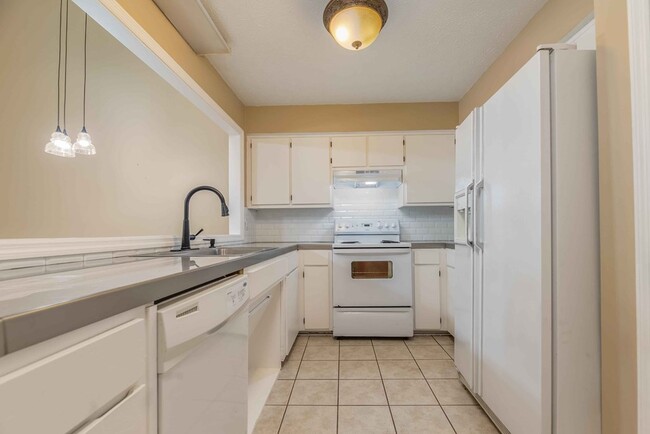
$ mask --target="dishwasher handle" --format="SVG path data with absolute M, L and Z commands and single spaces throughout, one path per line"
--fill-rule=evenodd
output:
M 249 312 L 249 335 L 254 333 L 254 331 L 260 323 L 263 317 L 263 313 L 265 312 L 271 301 L 272 297 L 271 295 L 267 295 L 264 299 L 255 305 Z
M 270 302 L 272 297 L 271 295 L 267 295 L 267 296 L 252 308 L 249 312 L 249 317 L 254 317 L 259 312 L 263 311 L 266 305 Z

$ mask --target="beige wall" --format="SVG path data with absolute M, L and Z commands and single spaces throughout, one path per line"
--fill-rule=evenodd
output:
M 207 119 L 203 114 L 94 22 L 89 21 L 88 90 L 87 125 L 99 152 L 96 156 L 66 159 L 43 153 L 44 146 L 56 125 L 56 73 L 58 18 L 58 0 L 1 0 L 0 5 L 0 58 L 5 59 L 0 66 L 0 132 L 0 203 L 4 204 L 1 213 L 0 238 L 124 236 L 181 234 L 183 197 L 190 188 L 203 183 L 213 185 L 227 193 L 228 179 L 228 154 L 227 135 Z M 81 127 L 81 99 L 83 14 L 71 1 L 68 112 L 68 132 L 73 139 Z M 204 227 L 207 233 L 228 233 L 227 219 L 219 217 L 218 199 L 207 193 L 200 193 L 192 205 L 193 229 Z
M 129 15 L 138 22 L 141 27 L 155 39 L 158 44 L 204 89 L 230 116 L 236 122 L 243 127 L 244 117 L 244 107 L 242 103 L 221 76 L 211 65 L 208 60 L 195 54 L 193 50 L 180 35 L 152 0 L 116 0 Z
M 441 102 L 437 103 L 412 103 L 340 105 L 279 106 L 245 107 L 245 133 L 328 132 L 376 131 L 420 130 L 453 129 L 458 125 L 458 104 L 451 102 Z
M 497 59 L 470 89 L 459 102 L 459 118 L 461 122 L 474 108 L 483 104 L 518 70 L 534 55 L 537 46 L 544 43 L 554 43 L 558 42 L 585 19 L 593 10 L 593 0 L 549 0 L 509 45 Z M 618 0 L 622 3 L 626 0 Z
M 636 368 L 636 326 L 634 213 L 633 192 L 633 158 L 632 151 L 630 83 L 626 2 L 622 0 L 595 0 L 599 120 L 601 251 L 602 331 L 603 434 L 637 433 Z

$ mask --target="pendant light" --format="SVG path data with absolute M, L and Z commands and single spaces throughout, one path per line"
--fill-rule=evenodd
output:
M 330 0 L 325 9 L 323 16 L 323 21 L 326 28 L 340 46 L 353 51 L 365 49 L 375 41 L 388 19 L 388 8 L 384 0 Z
M 90 135 L 86 130 L 86 90 L 87 68 L 87 35 L 88 17 L 85 13 L 84 32 L 84 55 L 83 82 L 83 124 L 82 129 L 79 133 L 73 147 L 74 153 L 82 155 L 96 155 L 96 149 L 92 142 Z
M 55 131 L 51 136 L 50 140 L 45 146 L 45 152 L 54 155 L 70 158 L 75 157 L 71 140 L 66 131 L 66 100 L 67 68 L 67 58 L 68 8 L 69 4 L 66 2 L 66 23 L 65 44 L 64 81 L 64 93 L 63 116 L 63 121 L 64 127 L 62 132 L 60 126 L 60 93 L 62 41 L 63 0 L 60 0 L 59 28 L 59 39 L 58 60 L 57 83 L 57 127 Z

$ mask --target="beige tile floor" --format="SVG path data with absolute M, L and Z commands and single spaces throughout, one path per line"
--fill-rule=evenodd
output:
M 404 433 L 408 434 L 429 433 L 486 434 L 498 432 L 487 416 L 461 384 L 453 362 L 454 340 L 449 336 L 419 336 L 409 339 L 335 339 L 330 336 L 316 335 L 306 336 L 300 335 L 297 340 L 268 399 L 255 428 L 254 434 L 298 433 L 302 434 L 335 433 Z

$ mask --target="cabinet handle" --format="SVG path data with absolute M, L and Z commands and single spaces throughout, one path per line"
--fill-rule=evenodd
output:
M 466 210 L 466 242 L 468 246 L 473 246 L 472 229 L 474 215 L 473 214 L 473 207 L 472 203 L 473 199 L 474 184 L 472 181 L 466 188 L 466 203 L 467 201 Z M 472 200 L 469 198 L 472 197 Z
M 475 240 L 475 244 L 482 252 L 484 249 L 483 237 L 482 228 L 482 222 L 484 185 L 484 179 L 475 184 L 475 200 L 474 211 L 475 211 L 473 219 L 475 223 L 475 229 L 474 231 L 476 236 Z

